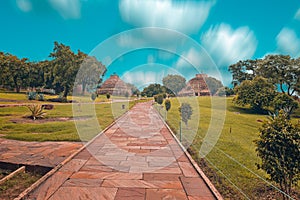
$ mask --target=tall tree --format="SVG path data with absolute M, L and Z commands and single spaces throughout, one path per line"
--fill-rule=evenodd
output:
M 77 55 L 78 63 L 79 61 L 80 68 L 77 75 L 76 80 L 82 87 L 82 94 L 83 96 L 87 86 L 94 87 L 95 87 L 102 82 L 102 78 L 106 71 L 106 67 L 94 57 L 92 56 L 88 56 L 85 54 L 79 51 Z
M 181 91 L 186 85 L 186 79 L 183 77 L 179 75 L 167 75 L 167 76 L 163 78 L 162 83 L 163 81 L 163 87 L 164 85 L 167 89 L 167 91 L 168 93 L 177 95 L 179 91 Z
M 56 84 L 60 84 L 63 88 L 63 98 L 66 99 L 68 94 L 69 94 L 74 85 L 76 75 L 80 66 L 80 60 L 76 54 L 70 49 L 70 47 L 60 43 L 56 42 L 55 41 L 53 52 L 49 55 L 54 59 L 50 62 L 53 68 L 53 75 L 54 79 L 53 83 Z
M 246 80 L 253 80 L 257 76 L 261 76 L 270 80 L 274 84 L 279 85 L 281 92 L 287 94 L 291 96 L 296 92 L 300 93 L 300 58 L 294 59 L 287 55 L 268 55 L 264 57 L 266 58 L 255 60 L 250 60 L 240 61 L 234 64 L 229 66 L 229 70 L 232 74 L 233 78 L 233 84 L 236 85 L 242 84 L 241 83 Z
M 215 95 L 218 90 L 223 87 L 223 85 L 221 81 L 216 79 L 217 78 L 210 77 L 206 77 L 205 80 L 206 84 L 208 87 L 211 94 L 211 95 Z
M 0 67 L 1 72 L 2 84 L 7 87 L 10 87 L 15 89 L 17 93 L 19 93 L 21 89 L 21 87 L 27 87 L 28 85 L 28 77 L 29 67 L 28 60 L 25 58 L 20 59 L 16 56 L 6 53 L 7 54 L 2 53 L 0 56 L 0 61 L 1 69 Z

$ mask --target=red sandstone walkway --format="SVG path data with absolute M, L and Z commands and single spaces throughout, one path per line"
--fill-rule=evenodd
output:
M 48 199 L 52 200 L 63 199 L 107 199 L 126 200 L 131 199 L 135 200 L 144 199 L 150 200 L 165 199 L 184 199 L 188 200 L 205 199 L 216 199 L 212 192 L 197 172 L 188 158 L 184 153 L 158 115 L 151 106 L 151 103 L 141 103 L 136 106 L 103 134 L 98 136 L 93 142 L 57 171 L 32 192 L 28 195 L 27 199 Z
M 11 140 L 0 138 L 0 162 L 27 165 L 35 165 L 47 167 L 54 167 L 63 161 L 74 152 L 82 147 L 82 143 L 70 142 L 30 142 Z

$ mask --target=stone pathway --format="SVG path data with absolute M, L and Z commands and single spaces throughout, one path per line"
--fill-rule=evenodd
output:
M 11 140 L 0 138 L 0 162 L 6 162 L 14 164 L 35 165 L 46 167 L 54 167 L 60 163 L 77 150 L 81 148 L 83 144 L 79 143 L 71 142 L 30 142 Z
M 65 199 L 94 199 L 137 200 L 180 199 L 184 200 L 209 199 L 216 199 L 214 195 L 204 181 L 197 172 L 188 158 L 182 150 L 149 102 L 138 104 L 134 107 L 103 134 L 98 136 L 94 141 L 58 170 L 37 188 L 27 196 L 27 199 L 48 199 L 52 200 Z

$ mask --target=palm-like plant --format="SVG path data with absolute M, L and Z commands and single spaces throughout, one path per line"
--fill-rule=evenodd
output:
M 40 119 L 44 118 L 46 114 L 47 113 L 42 110 L 44 109 L 42 105 L 38 104 L 31 104 L 33 105 L 29 105 L 27 106 L 30 111 L 31 111 L 31 115 L 29 117 L 33 119 L 33 120 Z

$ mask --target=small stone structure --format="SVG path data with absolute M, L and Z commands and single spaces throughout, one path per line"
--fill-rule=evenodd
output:
M 196 74 L 196 77 L 189 80 L 186 87 L 181 90 L 178 94 L 180 96 L 210 96 L 210 91 L 205 81 L 205 78 L 209 76 L 205 74 Z
M 126 96 L 126 95 L 130 96 L 131 94 L 131 90 L 123 80 L 121 80 L 117 74 L 112 74 L 101 86 L 97 91 L 97 94 L 108 94 L 118 96 Z

